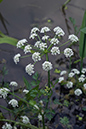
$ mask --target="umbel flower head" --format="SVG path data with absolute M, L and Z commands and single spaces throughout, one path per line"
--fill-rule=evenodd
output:
M 63 30 L 58 26 L 53 29 L 56 35 L 60 36 L 64 36 L 65 34 Z
M 17 44 L 17 48 L 22 48 L 20 47 L 24 46 L 25 43 L 28 42 L 26 39 L 21 39 L 23 40 L 19 40 Z
M 6 121 L 5 125 L 2 126 L 2 129 L 12 129 L 12 127 L 10 123 L 9 125 Z
M 31 63 L 29 64 L 25 67 L 26 74 L 27 72 L 30 76 L 31 75 L 34 73 L 34 64 L 33 66 Z
M 8 96 L 6 95 L 11 91 L 9 89 L 5 88 L 1 88 L 0 90 L 0 94 L 4 99 Z
M 82 94 L 82 90 L 80 89 L 76 89 L 74 92 L 76 96 L 80 96 Z
M 28 117 L 26 116 L 21 116 L 22 120 L 23 123 L 26 124 L 30 123 L 30 121 Z
M 10 83 L 10 87 L 11 86 L 17 87 L 18 85 L 18 83 L 14 81 L 11 81 Z
M 29 52 L 31 52 L 32 47 L 30 45 L 26 45 L 28 46 L 25 46 L 24 50 L 25 54 Z
M 40 53 L 39 52 L 35 52 L 32 54 L 32 58 L 34 62 L 40 61 L 41 60 Z
M 76 42 L 79 41 L 78 37 L 73 34 L 69 35 L 68 39 L 72 42 Z
M 72 49 L 71 48 L 67 48 L 64 50 L 64 54 L 66 57 L 70 57 L 74 55 L 72 54 L 74 54 Z
M 10 104 L 14 107 L 18 107 L 18 101 L 14 99 L 13 99 L 9 101 L 9 105 Z
M 19 53 L 15 55 L 13 59 L 14 59 L 15 64 L 17 64 L 19 61 L 19 59 L 21 56 Z
M 42 65 L 43 70 L 48 71 L 52 69 L 52 65 L 51 62 L 47 61 L 45 61 Z

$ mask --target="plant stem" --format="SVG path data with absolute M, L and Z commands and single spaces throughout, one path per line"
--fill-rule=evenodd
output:
M 71 62 L 72 64 L 71 60 L 71 56 L 70 58 L 69 61 L 70 59 L 69 66 L 69 73 L 71 70 Z
M 44 115 L 43 113 L 42 117 L 43 129 L 45 129 L 45 124 L 44 119 Z
M 26 124 L 19 122 L 17 122 L 13 120 L 4 119 L 0 119 L 0 121 L 12 122 L 13 123 L 16 125 L 20 125 L 25 127 L 29 127 L 31 129 L 41 129 L 36 127 L 35 126 L 30 124 L 31 123 Z

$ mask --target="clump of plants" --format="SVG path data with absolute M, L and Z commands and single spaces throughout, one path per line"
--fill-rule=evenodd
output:
M 50 128 L 49 121 L 52 119 L 55 112 L 53 109 L 51 101 L 51 97 L 53 93 L 53 89 L 57 83 L 63 84 L 65 83 L 68 89 L 73 87 L 73 81 L 71 81 L 71 77 L 70 76 L 70 81 L 64 82 L 63 83 L 64 78 L 63 77 L 57 78 L 54 83 L 51 80 L 51 75 L 54 68 L 54 66 L 52 62 L 49 57 L 51 53 L 52 57 L 59 55 L 59 54 L 64 53 L 65 56 L 70 59 L 70 69 L 68 70 L 71 70 L 71 59 L 74 54 L 73 50 L 70 48 L 66 48 L 65 47 L 64 52 L 61 52 L 61 47 L 66 44 L 72 42 L 77 42 L 79 41 L 78 37 L 73 34 L 69 35 L 68 37 L 68 41 L 64 43 L 61 43 L 61 39 L 65 34 L 65 32 L 58 26 L 52 30 L 48 27 L 44 27 L 40 29 L 36 27 L 32 28 L 29 39 L 31 40 L 29 41 L 25 39 L 19 40 L 16 46 L 22 49 L 25 55 L 24 56 L 19 53 L 16 54 L 13 58 L 14 61 L 16 65 L 24 58 L 32 57 L 32 63 L 29 62 L 25 67 L 25 70 L 27 74 L 33 78 L 33 81 L 29 83 L 25 78 L 23 78 L 25 85 L 21 88 L 19 88 L 18 83 L 15 81 L 11 81 L 10 84 L 4 85 L 6 86 L 1 86 L 0 91 L 0 97 L 4 99 L 7 103 L 7 107 L 0 105 L 0 107 L 6 109 L 9 115 L 9 119 L 5 118 L 4 113 L 3 115 L 3 119 L 0 119 L 0 121 L 4 121 L 5 122 L 3 126 L 2 125 L 2 129 L 6 129 L 8 128 L 10 129 L 15 128 L 13 129 L 19 128 L 24 129 L 28 128 L 33 129 L 42 129 Z M 37 71 L 35 73 L 35 64 L 39 62 L 39 61 L 43 61 L 42 62 L 41 68 L 47 73 L 47 81 L 43 87 L 40 86 L 41 82 L 40 76 L 39 75 Z M 74 94 L 78 96 L 83 93 L 82 92 L 79 88 Z M 27 43 L 31 41 L 32 40 L 34 41 L 34 45 Z M 69 103 L 65 100 L 64 105 L 68 106 Z M 65 74 L 65 72 L 60 72 L 61 75 Z M 36 122 L 36 125 L 32 123 L 34 122 L 32 121 Z M 75 90 L 77 90 L 76 87 Z M 70 95 L 70 90 L 69 93 Z

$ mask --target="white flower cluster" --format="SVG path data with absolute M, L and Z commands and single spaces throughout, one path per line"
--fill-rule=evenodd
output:
M 70 57 L 74 55 L 73 50 L 71 48 L 67 48 L 64 50 L 64 54 L 66 57 Z
M 72 77 L 76 74 L 80 74 L 80 71 L 74 68 L 75 69 L 72 69 L 70 73 L 69 72 L 68 77 Z
M 36 31 L 41 31 L 36 27 L 35 27 L 31 29 L 31 34 L 34 33 L 38 32 Z
M 1 88 L 0 91 L 1 98 L 2 96 L 4 99 L 8 96 L 6 95 L 11 91 L 9 89 L 5 88 Z
M 25 46 L 24 50 L 25 54 L 29 52 L 31 52 L 32 47 L 30 45 L 26 45 L 28 46 Z
M 39 121 L 42 121 L 42 115 L 39 114 L 38 117 Z
M 56 35 L 60 36 L 64 36 L 65 34 L 63 30 L 58 26 L 53 29 Z
M 18 107 L 18 101 L 14 99 L 13 99 L 9 101 L 9 105 L 10 103 L 14 108 L 17 107 Z
M 47 61 L 45 61 L 42 65 L 43 70 L 48 71 L 52 69 L 52 65 L 51 62 Z
M 50 37 L 46 35 L 45 34 L 42 38 L 43 41 L 44 39 L 44 41 L 48 39 Z
M 42 28 L 40 32 L 41 33 L 49 32 L 51 30 L 49 28 L 45 26 L 45 27 Z
M 26 124 L 30 123 L 30 121 L 28 117 L 26 116 L 21 116 L 22 120 L 23 123 Z
M 60 76 L 61 76 L 67 73 L 68 72 L 64 70 L 60 72 Z
M 69 83 L 68 81 L 66 85 L 67 87 L 68 88 L 72 88 L 73 86 L 73 82 L 69 81 Z
M 41 60 L 40 53 L 39 52 L 35 52 L 32 54 L 32 58 L 34 62 L 40 61 Z
M 81 71 L 84 75 L 86 72 L 86 68 L 82 68 L 82 71 Z
M 14 81 L 11 81 L 10 83 L 10 87 L 11 86 L 17 87 L 18 85 L 18 83 Z
M 86 83 L 83 84 L 84 89 L 86 89 Z
M 61 53 L 60 52 L 59 47 L 52 47 L 51 52 L 52 55 L 56 55 Z
M 79 78 L 78 77 L 79 82 L 84 82 L 86 78 L 85 75 L 82 74 Z
M 35 47 L 39 48 L 41 42 L 39 41 L 37 41 L 34 46 Z
M 28 42 L 26 39 L 21 39 L 23 40 L 19 40 L 17 44 L 17 48 L 22 48 L 20 47 L 24 46 L 25 43 Z
M 45 43 L 40 43 L 39 47 L 41 51 L 42 49 L 43 51 L 47 48 L 47 44 Z
M 29 38 L 29 39 L 33 39 L 38 35 L 36 33 L 32 33 Z
M 6 121 L 5 125 L 2 126 L 2 129 L 12 129 L 12 127 L 10 123 L 9 125 Z
M 35 109 L 39 110 L 39 108 L 35 103 L 34 108 Z
M 59 77 L 58 83 L 61 83 L 64 79 L 64 77 Z
M 80 96 L 82 94 L 82 90 L 80 89 L 76 89 L 74 92 L 76 96 Z
M 28 92 L 30 91 L 25 89 L 22 91 L 26 94 L 30 93 Z
M 32 75 L 34 72 L 34 65 L 30 63 L 31 64 L 28 64 L 25 68 L 26 73 L 29 73 L 27 74 Z
M 78 37 L 73 34 L 69 35 L 68 39 L 72 42 L 76 42 L 79 41 Z
M 56 45 L 60 42 L 59 41 L 57 38 L 52 38 L 50 41 L 51 44 Z
M 19 59 L 21 56 L 19 53 L 15 55 L 13 59 L 16 65 L 19 61 Z

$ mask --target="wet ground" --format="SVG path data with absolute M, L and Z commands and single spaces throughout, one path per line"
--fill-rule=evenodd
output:
M 6 19 L 8 23 L 5 22 L 9 35 L 10 36 L 16 38 L 20 40 L 20 39 L 24 38 L 28 39 L 30 32 L 31 28 L 36 25 L 39 27 L 47 26 L 51 28 L 55 28 L 53 27 L 58 26 L 62 27 L 68 36 L 68 34 L 67 27 L 65 23 L 65 18 L 61 10 L 63 3 L 64 5 L 65 0 L 42 0 L 20 0 L 16 1 L 8 0 L 7 1 L 3 0 L 3 1 L 0 5 L 0 12 L 5 19 Z M 22 54 L 22 51 L 17 49 L 14 47 L 10 45 L 6 44 L 1 44 L 0 47 L 0 60 L 1 62 L 4 58 L 6 61 L 6 66 L 9 71 L 7 76 L 6 74 L 5 81 L 9 81 L 9 82 L 13 80 L 17 81 L 20 84 L 18 85 L 22 85 L 23 83 L 23 79 L 22 81 L 23 76 L 31 81 L 32 78 L 25 73 L 25 67 L 30 61 L 30 57 L 28 60 L 23 59 L 18 65 L 15 65 L 13 61 L 13 56 L 20 51 Z M 86 0 L 70 0 L 72 1 L 68 4 L 68 8 L 66 11 L 66 17 L 67 19 L 70 17 L 74 18 L 76 21 L 77 26 L 80 26 L 81 25 L 85 9 L 86 9 Z M 36 70 L 38 70 L 41 74 L 41 76 L 44 75 L 46 76 L 46 73 L 41 70 L 41 68 L 40 63 L 36 65 Z M 0 22 L 0 29 L 4 34 L 8 34 L 7 33 L 1 21 Z M 52 58 L 53 64 L 54 62 L 55 67 L 59 67 L 58 66 L 55 62 L 57 59 L 57 57 L 53 58 L 55 59 Z M 73 33 L 74 31 L 70 22 L 69 20 L 68 24 L 69 24 L 71 28 L 70 33 Z M 0 69 L 2 68 L 3 64 L 0 64 Z M 48 20 L 51 20 L 50 24 L 49 22 L 48 24 Z M 76 129 L 78 129 L 78 127 L 73 128 Z M 61 127 L 57 128 L 60 129 L 61 129 Z M 84 129 L 84 127 L 81 128 Z M 0 77 L 2 77 L 1 75 Z

